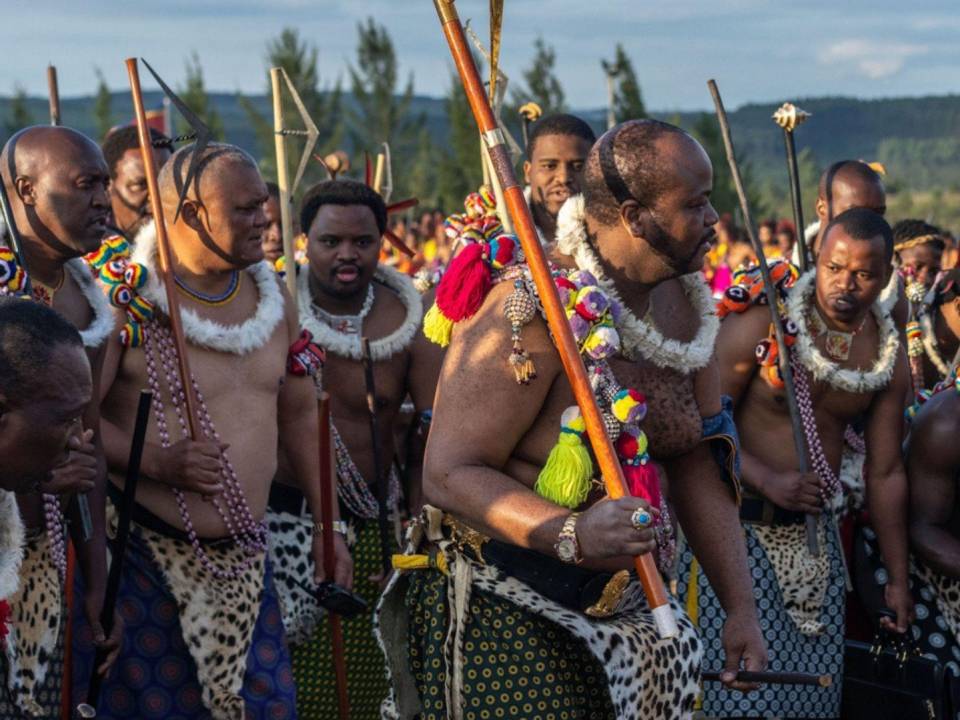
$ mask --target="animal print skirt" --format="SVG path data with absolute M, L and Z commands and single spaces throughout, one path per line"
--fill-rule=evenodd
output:
M 835 532 L 820 532 L 820 545 L 828 575 L 824 580 L 825 587 L 815 623 L 817 633 L 811 633 L 809 625 L 803 632 L 788 610 L 778 576 L 753 526 L 747 525 L 745 529 L 747 551 L 760 623 L 767 646 L 770 671 L 828 674 L 834 679 L 831 688 L 767 685 L 747 695 L 727 690 L 718 683 L 706 684 L 703 690 L 702 708 L 708 717 L 766 718 L 771 717 L 806 718 L 835 718 L 839 716 L 842 687 L 842 678 L 845 599 L 845 581 L 840 548 Z M 722 635 L 725 614 L 703 571 L 695 561 L 689 546 L 683 550 L 678 591 L 699 629 L 704 646 L 704 669 L 722 670 L 724 662 Z M 778 548 L 779 554 L 794 553 L 798 558 L 807 553 L 803 525 L 797 532 L 782 537 L 794 537 L 792 546 Z
M 598 619 L 564 608 L 492 566 L 479 563 L 460 552 L 450 540 L 437 540 L 438 519 L 427 532 L 446 559 L 445 566 L 397 572 L 379 602 L 376 629 L 385 653 L 392 684 L 391 698 L 384 704 L 382 718 L 437 720 L 476 720 L 499 717 L 538 720 L 573 718 L 632 720 L 689 718 L 697 692 L 701 648 L 693 626 L 675 603 L 681 633 L 676 639 L 660 640 L 639 583 L 630 583 L 614 616 Z M 407 555 L 414 555 L 420 543 L 418 524 L 408 535 Z
M 125 625 L 123 646 L 109 679 L 103 682 L 97 718 L 137 718 L 145 720 L 172 718 L 259 720 L 296 717 L 294 683 L 270 567 L 262 557 L 238 580 L 217 580 L 200 565 L 189 544 L 136 526 L 129 537 L 117 604 Z M 78 616 L 74 658 L 74 697 L 85 698 L 93 657 L 89 626 Z M 241 550 L 228 542 L 204 545 L 213 562 L 225 567 L 235 562 Z

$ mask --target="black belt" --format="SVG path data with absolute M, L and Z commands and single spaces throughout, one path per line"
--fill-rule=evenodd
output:
M 740 519 L 742 523 L 770 526 L 779 526 L 799 524 L 803 524 L 805 520 L 804 514 L 784 509 L 779 507 L 762 497 L 744 495 L 741 502 L 740 511 Z
M 272 482 L 270 489 L 268 503 L 269 508 L 276 512 L 281 512 L 293 515 L 298 517 L 309 514 L 305 497 L 301 490 L 295 487 L 277 482 Z
M 140 504 L 135 502 L 133 507 L 132 518 L 133 523 L 168 538 L 190 544 L 191 540 L 186 532 L 171 525 Z M 123 491 L 111 482 L 107 481 L 107 495 L 119 511 L 123 499 L 122 495 Z M 200 544 L 206 546 L 233 544 L 232 538 L 214 538 L 206 539 L 198 537 Z

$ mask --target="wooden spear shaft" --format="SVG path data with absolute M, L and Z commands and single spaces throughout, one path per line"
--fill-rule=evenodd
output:
M 783 128 L 791 197 L 794 219 L 799 262 L 799 268 L 803 274 L 809 269 L 809 259 L 804 230 L 802 204 L 800 188 L 799 173 L 793 131 L 789 129 Z
M 273 102 L 275 145 L 277 169 L 277 183 L 279 188 L 283 249 L 285 260 L 285 282 L 295 308 L 297 303 L 296 286 L 296 264 L 292 220 L 292 201 L 286 151 L 286 144 L 281 91 L 281 68 L 275 67 L 270 69 Z
M 789 361 L 789 351 L 785 342 L 783 327 L 778 308 L 779 300 L 771 279 L 762 245 L 756 237 L 751 214 L 735 153 L 727 116 L 715 81 L 711 79 L 707 83 L 714 102 L 729 165 L 739 200 L 747 233 L 756 253 L 774 329 L 778 349 L 780 372 L 783 379 L 800 474 L 808 472 L 806 444 L 793 376 Z M 817 531 L 817 517 L 808 514 L 805 518 L 806 536 L 808 549 L 812 555 L 819 555 L 819 545 Z
M 319 451 L 321 494 L 321 515 L 323 546 L 323 562 L 326 581 L 333 582 L 336 563 L 334 547 L 333 506 L 337 501 L 335 475 L 333 468 L 330 415 L 330 398 L 328 393 L 321 392 L 318 399 L 319 429 Z M 344 637 L 340 615 L 328 611 L 328 616 L 340 720 L 349 720 L 350 714 Z
M 601 471 L 607 494 L 614 500 L 627 495 L 626 484 L 613 446 L 608 436 L 581 357 L 556 289 L 547 260 L 538 239 L 533 219 L 515 175 L 503 134 L 498 127 L 452 0 L 434 0 L 442 27 L 481 134 L 482 142 L 486 143 L 493 167 L 500 180 L 505 199 L 546 314 L 547 321 L 576 400 L 585 421 L 587 432 Z M 675 637 L 678 633 L 676 618 L 669 604 L 664 584 L 651 555 L 647 554 L 636 558 L 636 568 L 661 637 Z
M 197 405 L 190 371 L 185 338 L 183 331 L 178 297 L 174 284 L 172 258 L 157 179 L 157 169 L 149 129 L 147 124 L 136 58 L 128 58 L 126 62 L 138 132 L 140 146 L 156 232 L 159 260 L 159 275 L 162 281 L 167 299 L 170 327 L 178 357 L 178 368 L 183 391 L 188 425 L 191 439 L 195 440 L 199 437 L 196 410 Z
M 50 116 L 51 125 L 56 126 L 61 126 L 61 110 L 56 67 L 50 64 L 47 69 L 47 73 L 49 100 Z

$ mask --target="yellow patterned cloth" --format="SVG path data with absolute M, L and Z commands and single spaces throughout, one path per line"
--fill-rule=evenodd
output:
M 354 576 L 354 591 L 367 601 L 370 610 L 365 614 L 342 621 L 344 633 L 351 720 L 375 720 L 380 718 L 380 704 L 387 696 L 389 687 L 382 653 L 373 633 L 372 616 L 380 591 L 377 585 L 368 581 L 368 577 L 380 570 L 380 558 L 378 528 L 376 523 L 370 522 L 358 526 L 357 542 L 351 549 L 355 565 Z M 291 648 L 294 674 L 297 690 L 297 710 L 299 718 L 324 720 L 338 717 L 338 707 L 328 621 L 326 615 L 310 641 Z

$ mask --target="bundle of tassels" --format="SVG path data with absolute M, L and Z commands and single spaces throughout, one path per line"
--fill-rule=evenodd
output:
M 449 263 L 436 289 L 435 303 L 425 315 L 423 326 L 425 337 L 444 348 L 449 344 L 455 324 L 471 317 L 478 311 L 493 285 L 493 274 L 517 263 L 521 256 L 520 246 L 516 236 L 505 234 L 495 213 L 496 207 L 492 197 L 485 187 L 480 192 L 471 194 L 465 201 L 465 213 L 451 216 L 445 222 L 446 232 L 461 248 Z
M 104 241 L 98 250 L 85 256 L 84 260 L 90 265 L 94 275 L 103 284 L 112 305 L 126 311 L 127 320 L 120 332 L 120 342 L 126 347 L 138 347 L 143 341 L 142 323 L 154 316 L 153 304 L 136 292 L 146 284 L 148 271 L 145 266 L 130 261 L 130 246 L 122 236 L 114 236 Z
M 756 265 L 737 271 L 733 277 L 733 283 L 725 292 L 717 304 L 717 314 L 722 319 L 732 312 L 742 313 L 755 304 L 766 305 L 767 301 L 761 271 Z M 787 290 L 793 286 L 799 278 L 799 271 L 795 266 L 784 260 L 776 260 L 769 265 L 771 278 L 781 302 L 785 299 Z
M 15 253 L 10 249 L 6 247 L 0 247 L 0 294 L 15 294 L 23 292 L 26 281 L 26 274 L 18 264 Z

